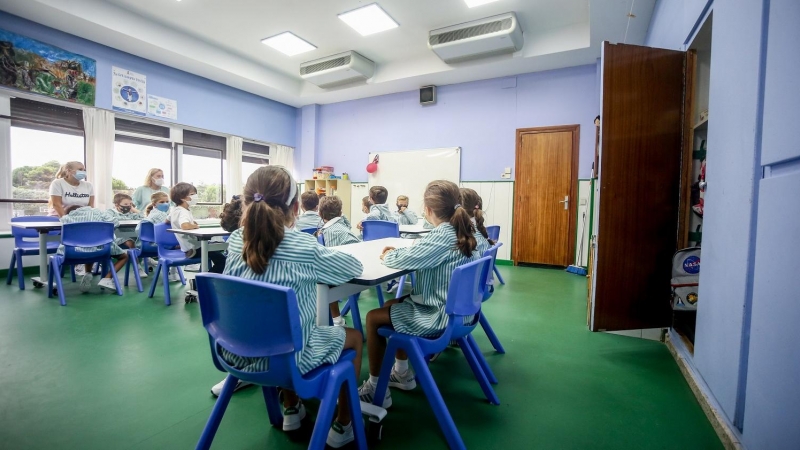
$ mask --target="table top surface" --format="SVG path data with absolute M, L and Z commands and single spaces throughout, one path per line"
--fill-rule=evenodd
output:
M 376 285 L 411 272 L 410 270 L 393 269 L 385 266 L 380 258 L 383 249 L 388 246 L 398 248 L 403 248 L 408 247 L 414 244 L 415 240 L 411 239 L 395 238 L 387 238 L 370 241 L 362 242 L 340 246 L 330 248 L 355 256 L 362 263 L 363 271 L 361 275 L 350 282 L 354 284 Z
M 424 220 L 420 220 L 417 224 L 409 225 L 399 225 L 399 229 L 400 233 L 424 234 L 433 230 L 429 229 L 423 227 Z
M 182 234 L 193 236 L 201 240 L 205 238 L 209 239 L 213 237 L 223 236 L 227 236 L 231 234 L 231 233 L 225 230 L 220 227 L 202 227 L 198 229 L 187 230 L 175 229 L 169 229 L 168 231 L 173 233 Z
M 52 230 L 61 228 L 63 224 L 59 221 L 43 221 L 39 222 L 8 222 L 11 226 L 20 228 L 42 230 L 48 229 Z M 138 220 L 119 220 L 119 227 L 124 228 L 135 227 L 142 221 Z

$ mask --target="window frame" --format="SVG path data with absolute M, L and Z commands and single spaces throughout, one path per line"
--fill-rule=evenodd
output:
M 174 145 L 176 158 L 181 164 L 186 148 L 217 152 L 221 155 L 219 160 L 220 168 L 220 184 L 219 201 L 218 203 L 210 202 L 198 202 L 196 206 L 222 206 L 225 202 L 225 179 L 224 174 L 225 170 L 226 152 L 217 148 L 205 147 L 198 145 L 194 145 L 182 143 L 175 143 Z M 203 155 L 192 155 L 197 156 L 203 157 Z

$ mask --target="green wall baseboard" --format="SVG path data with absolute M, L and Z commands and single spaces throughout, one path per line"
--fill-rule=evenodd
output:
M 39 270 L 39 266 L 31 266 L 27 267 L 23 267 L 23 273 L 26 275 L 34 275 L 38 274 Z M 8 273 L 8 269 L 6 268 L 1 270 L 0 271 L 0 278 L 4 279 L 6 278 Z M 15 271 L 15 277 L 16 275 L 16 269 Z M 15 280 L 13 281 L 16 281 L 16 277 Z
M 495 262 L 496 265 L 512 266 L 514 265 L 512 260 L 498 259 L 496 259 Z

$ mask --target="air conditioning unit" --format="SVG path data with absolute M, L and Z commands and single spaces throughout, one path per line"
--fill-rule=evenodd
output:
M 375 63 L 355 51 L 350 51 L 337 54 L 300 64 L 300 74 L 301 78 L 322 88 L 329 88 L 363 80 L 367 80 L 373 76 L 375 69 Z
M 523 34 L 516 16 L 513 12 L 503 14 L 435 30 L 429 32 L 428 45 L 445 63 L 454 63 L 498 54 L 509 53 L 521 50 L 524 43 Z

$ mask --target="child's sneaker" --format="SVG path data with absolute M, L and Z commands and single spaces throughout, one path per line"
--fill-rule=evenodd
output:
M 284 409 L 283 414 L 283 431 L 291 431 L 299 429 L 301 426 L 301 421 L 306 417 L 306 411 L 302 401 L 298 399 L 298 404 L 294 406 Z
M 142 278 L 147 278 L 148 276 L 147 272 L 146 272 L 142 266 L 139 266 L 138 272 L 141 279 Z
M 329 447 L 336 448 L 341 448 L 354 440 L 353 423 L 343 426 L 338 421 L 334 421 L 329 432 L 326 442 Z
M 94 275 L 90 272 L 85 272 L 80 281 L 79 288 L 81 292 L 88 292 L 91 288 L 93 281 Z
M 105 288 L 111 290 L 116 291 L 116 286 L 112 278 L 103 278 L 98 284 L 98 285 L 101 289 Z
M 387 291 L 388 293 L 392 293 L 397 287 L 398 283 L 397 280 L 391 280 L 387 285 Z
M 373 385 L 369 380 L 365 380 L 361 387 L 359 387 L 359 395 L 360 401 L 367 403 L 372 404 L 373 402 L 376 386 Z M 389 388 L 387 388 L 386 392 L 382 406 L 385 410 L 392 406 L 392 401 Z
M 172 282 L 180 281 L 180 276 L 176 268 L 172 267 L 169 272 L 168 279 L 171 283 Z
M 214 397 L 219 397 L 224 386 L 226 379 L 224 379 L 215 385 L 211 388 L 211 392 Z M 234 392 L 249 386 L 252 386 L 252 383 L 240 380 L 237 380 L 237 384 L 234 388 Z
M 334 326 L 341 327 L 345 327 L 346 323 L 345 319 L 341 316 L 337 317 L 335 317 L 332 319 L 333 323 Z
M 401 374 L 396 371 L 393 366 L 391 373 L 388 385 L 391 387 L 397 388 L 403 390 L 411 390 L 416 387 L 415 374 L 413 369 L 409 368 L 406 372 Z

